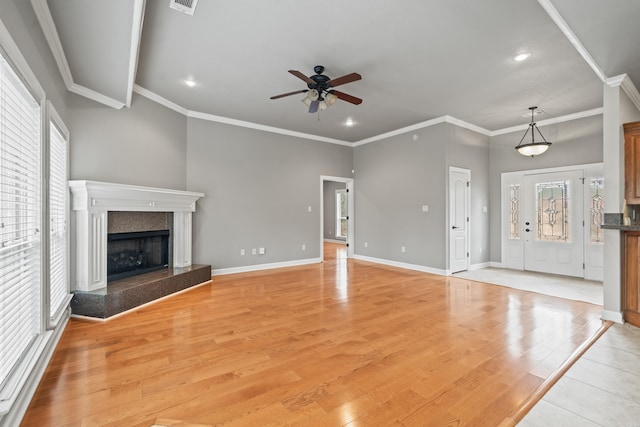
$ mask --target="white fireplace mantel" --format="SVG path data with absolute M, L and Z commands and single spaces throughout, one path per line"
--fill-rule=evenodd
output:
M 107 216 L 109 211 L 168 212 L 173 212 L 173 267 L 187 267 L 191 265 L 192 229 L 192 214 L 196 208 L 196 202 L 199 198 L 204 197 L 202 193 L 92 181 L 77 180 L 68 182 L 72 195 L 72 208 L 75 214 L 75 290 L 90 291 L 102 288 L 107 286 L 106 256 L 107 252 Z

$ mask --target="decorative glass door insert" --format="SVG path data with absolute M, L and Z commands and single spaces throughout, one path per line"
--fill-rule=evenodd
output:
M 570 181 L 540 182 L 535 184 L 536 202 L 536 240 L 540 241 L 571 242 L 570 189 Z

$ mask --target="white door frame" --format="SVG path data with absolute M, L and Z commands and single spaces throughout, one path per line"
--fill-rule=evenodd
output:
M 447 275 L 455 272 L 469 270 L 470 264 L 470 196 L 471 170 L 450 166 L 447 180 L 448 184 L 447 195 L 448 202 L 447 229 L 447 258 L 448 262 Z M 451 178 L 452 172 L 465 174 L 467 182 L 465 194 L 464 209 L 464 214 L 465 220 L 463 226 L 464 227 L 463 234 L 465 241 L 465 249 L 464 247 L 466 265 L 463 269 L 453 268 L 453 260 L 454 256 L 453 247 L 454 234 L 452 227 L 461 225 L 452 224 L 452 218 L 454 207 L 454 202 L 451 198 Z
M 321 175 L 320 178 L 320 216 L 320 259 L 322 263 L 324 259 L 324 182 L 337 182 L 346 183 L 348 208 L 347 231 L 347 237 L 346 241 L 347 247 L 347 258 L 352 258 L 354 253 L 354 182 L 353 178 L 338 177 Z

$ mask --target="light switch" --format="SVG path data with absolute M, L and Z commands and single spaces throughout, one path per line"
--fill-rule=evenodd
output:
M 422 212 L 428 212 L 429 210 L 429 206 L 427 205 L 422 205 Z

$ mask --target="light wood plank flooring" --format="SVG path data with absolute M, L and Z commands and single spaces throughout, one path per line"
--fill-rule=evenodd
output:
M 212 282 L 103 323 L 71 319 L 23 421 L 22 426 L 151 426 L 158 419 L 181 420 L 186 424 L 262 426 L 273 425 L 347 426 L 382 425 L 495 426 L 510 418 L 561 364 L 602 326 L 599 306 L 456 278 L 438 276 L 341 258 L 329 259 L 322 264 L 214 277 Z

